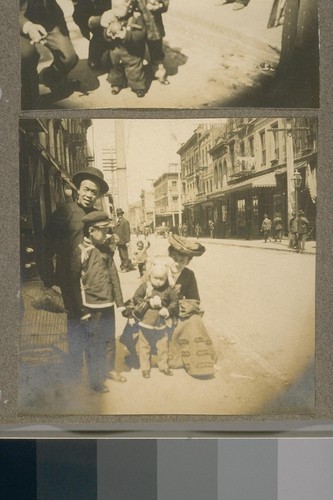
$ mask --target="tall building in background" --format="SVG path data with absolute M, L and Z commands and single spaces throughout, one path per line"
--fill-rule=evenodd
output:
M 91 136 L 94 160 L 94 166 L 103 171 L 104 177 L 110 188 L 108 195 L 109 202 L 109 206 L 103 206 L 104 210 L 115 210 L 120 207 L 127 213 L 128 207 L 127 180 L 127 174 L 125 148 L 124 127 L 123 120 L 93 120 L 92 132 Z

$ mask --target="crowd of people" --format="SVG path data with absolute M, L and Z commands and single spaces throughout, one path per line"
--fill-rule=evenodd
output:
M 88 65 L 93 69 L 105 69 L 108 73 L 108 80 L 111 86 L 111 93 L 115 95 L 128 86 L 140 99 L 147 93 L 147 75 L 144 69 L 144 60 L 148 55 L 153 78 L 166 85 L 169 83 L 164 63 L 163 40 L 165 33 L 162 16 L 168 10 L 169 0 L 75 0 L 74 5 L 73 19 L 89 42 Z M 55 0 L 20 0 L 20 27 L 21 59 L 22 109 L 30 109 L 38 106 L 39 94 L 39 82 L 53 90 L 75 87 L 80 83 L 68 79 L 68 74 L 77 64 L 79 59 L 74 49 L 62 9 Z M 53 63 L 38 74 L 37 68 L 40 56 L 37 48 L 40 43 L 49 49 L 53 57 Z
M 306 218 L 303 210 L 299 209 L 297 215 L 294 210 L 288 224 L 289 238 L 289 247 L 294 249 L 298 253 L 303 253 L 305 249 L 305 244 L 308 234 L 309 220 Z M 280 213 L 276 213 L 272 221 L 267 214 L 264 214 L 264 218 L 262 222 L 261 228 L 264 238 L 264 242 L 267 243 L 267 241 L 271 242 L 273 237 L 275 242 L 282 242 L 283 225 L 283 221 Z
M 109 189 L 102 172 L 94 167 L 89 167 L 74 174 L 73 180 L 78 192 L 77 201 L 68 202 L 54 211 L 44 229 L 39 268 L 41 278 L 46 290 L 56 285 L 60 287 L 67 317 L 68 360 L 65 373 L 72 382 L 81 382 L 83 364 L 85 358 L 90 388 L 94 391 L 101 393 L 110 391 L 105 383 L 108 378 L 117 382 L 126 382 L 126 378 L 115 370 L 116 342 L 115 306 L 120 309 L 128 322 L 119 340 L 126 346 L 128 354 L 125 359 L 130 368 L 141 368 L 143 378 L 149 378 L 154 359 L 161 373 L 170 376 L 175 368 L 183 368 L 194 377 L 206 378 L 214 376 L 217 356 L 209 334 L 203 322 L 197 283 L 194 273 L 187 267 L 193 257 L 199 257 L 206 249 L 198 242 L 170 233 L 168 255 L 148 258 L 149 243 L 139 240 L 133 256 L 139 270 L 140 284 L 125 302 L 123 296 L 121 282 L 114 260 L 114 253 L 118 248 L 121 264 L 121 271 L 127 272 L 135 267 L 130 268 L 128 252 L 130 234 L 128 222 L 123 216 L 123 210 L 117 210 L 117 225 L 113 226 L 107 213 L 94 208 L 98 198 Z

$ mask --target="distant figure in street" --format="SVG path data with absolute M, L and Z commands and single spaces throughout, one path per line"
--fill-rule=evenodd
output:
M 52 89 L 67 88 L 74 87 L 79 82 L 68 81 L 67 76 L 76 65 L 79 59 L 70 40 L 69 33 L 62 9 L 55 0 L 20 0 L 19 18 L 21 55 L 22 109 L 33 109 L 38 107 L 40 82 Z M 44 45 L 51 51 L 53 58 L 51 65 L 43 69 L 38 76 L 37 69 L 40 55 L 36 48 L 38 44 Z
M 289 232 L 289 248 L 297 248 L 298 244 L 298 228 L 296 216 L 296 212 L 294 211 L 293 210 L 291 219 L 289 221 L 289 228 L 288 226 Z
M 307 230 L 309 222 L 307 218 L 304 216 L 304 212 L 303 210 L 299 210 L 299 212 L 297 220 L 297 230 L 298 234 L 297 243 L 297 252 L 303 253 L 305 249 L 305 244 L 307 236 Z
M 133 258 L 134 264 L 137 264 L 138 266 L 139 273 L 139 277 L 142 277 L 146 268 L 146 264 L 148 257 L 147 251 L 150 246 L 150 245 L 149 241 L 145 240 L 147 241 L 138 240 L 136 244 L 137 247 L 133 254 Z
M 77 292 L 78 302 L 81 301 L 81 321 L 83 333 L 85 340 L 85 348 L 89 382 L 90 386 L 94 391 L 102 393 L 109 392 L 108 387 L 104 384 L 107 378 L 120 382 L 125 382 L 126 378 L 115 372 L 116 345 L 115 336 L 115 317 L 114 304 L 123 309 L 124 305 L 119 278 L 113 258 L 113 252 L 108 242 L 108 232 L 111 225 L 107 214 L 101 211 L 94 211 L 83 217 L 82 221 L 84 225 L 83 230 L 84 237 L 83 242 L 79 244 L 74 257 L 74 261 L 71 271 L 75 284 L 80 278 L 80 288 Z
M 77 0 L 74 5 L 73 20 L 79 27 L 83 36 L 89 40 L 88 65 L 93 69 L 98 69 L 107 64 L 107 56 L 109 48 L 108 43 L 103 34 L 103 29 L 100 24 L 100 20 L 103 13 L 107 10 L 111 9 L 112 5 L 112 0 Z
M 122 272 L 127 272 L 133 269 L 133 267 L 128 254 L 128 248 L 130 244 L 130 239 L 131 235 L 129 222 L 123 217 L 124 211 L 120 208 L 116 209 L 117 221 L 117 225 L 114 230 L 117 235 L 119 239 L 118 244 L 119 258 L 120 256 L 121 263 L 120 267 Z
M 188 229 L 188 227 L 186 223 L 185 222 L 182 226 L 182 233 L 183 237 L 187 237 Z
M 199 239 L 201 236 L 202 232 L 201 227 L 199 223 L 197 223 L 195 227 L 195 234 L 197 239 Z
M 139 9 L 143 16 L 147 31 L 147 44 L 154 76 L 161 84 L 167 85 L 169 84 L 164 63 L 165 55 L 163 49 L 163 40 L 165 33 L 162 17 L 163 13 L 167 12 L 169 5 L 169 0 L 137 0 Z
M 174 375 L 169 367 L 168 358 L 168 332 L 171 326 L 168 322 L 172 321 L 178 313 L 178 296 L 175 288 L 171 287 L 168 280 L 168 265 L 157 260 L 152 263 L 152 265 L 149 275 L 149 280 L 141 285 L 134 294 L 133 299 L 134 304 L 133 315 L 137 321 L 140 329 L 139 334 L 139 347 L 140 365 L 142 372 L 143 378 L 149 378 L 151 369 L 150 356 L 152 349 L 156 348 L 158 358 L 157 362 L 159 371 L 166 375 Z
M 264 214 L 264 217 L 261 228 L 262 233 L 263 231 L 264 239 L 265 244 L 267 242 L 267 238 L 270 242 L 271 240 L 270 234 L 271 236 L 272 223 L 267 214 Z
M 277 242 L 277 240 L 282 241 L 282 230 L 283 228 L 281 214 L 277 212 L 273 220 L 273 225 L 275 242 Z
M 213 220 L 209 220 L 208 224 L 210 232 L 210 236 L 211 238 L 215 238 L 215 224 Z
M 111 60 L 111 66 L 108 77 L 108 80 L 111 85 L 111 93 L 115 95 L 128 86 L 140 98 L 144 97 L 146 93 L 146 79 L 143 66 L 143 61 L 145 50 L 146 32 L 146 28 L 143 17 L 139 12 L 134 12 L 135 0 L 112 0 L 112 9 L 103 13 L 101 17 L 100 23 L 104 30 L 104 34 L 109 46 L 109 52 Z
M 182 224 L 179 224 L 178 229 L 178 235 L 181 236 L 182 236 Z
M 250 1 L 251 0 L 220 0 L 215 3 L 216 6 L 220 6 L 225 5 L 231 3 L 235 3 L 233 10 L 237 11 L 242 9 L 247 6 Z

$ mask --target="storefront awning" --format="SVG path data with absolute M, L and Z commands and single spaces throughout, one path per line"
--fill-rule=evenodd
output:
M 250 189 L 257 188 L 271 188 L 276 187 L 276 181 L 274 172 L 270 172 L 254 178 L 248 179 L 233 185 L 230 185 L 228 190 L 225 193 L 227 194 L 233 192 Z

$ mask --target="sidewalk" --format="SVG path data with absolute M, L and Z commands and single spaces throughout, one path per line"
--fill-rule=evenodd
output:
M 234 246 L 239 247 L 260 249 L 265 250 L 269 250 L 282 251 L 292 253 L 296 253 L 296 250 L 289 248 L 289 239 L 285 238 L 280 242 L 276 242 L 273 240 L 270 242 L 265 243 L 263 239 L 257 240 L 229 239 L 219 239 L 203 238 L 199 238 L 199 242 L 203 244 L 218 244 L 226 246 Z M 312 255 L 316 255 L 316 241 L 307 241 L 305 245 L 305 250 L 302 254 Z M 195 240 L 192 236 L 190 239 Z

